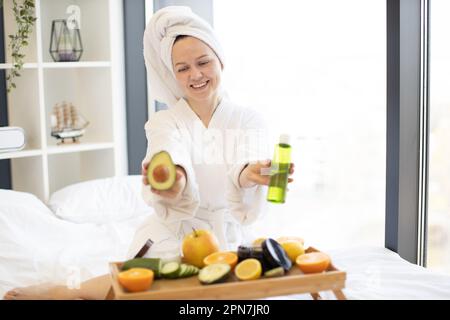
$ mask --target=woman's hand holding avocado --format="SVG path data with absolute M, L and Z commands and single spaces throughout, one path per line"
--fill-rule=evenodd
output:
M 251 163 L 246 166 L 241 172 L 239 178 L 239 183 L 242 188 L 250 188 L 256 185 L 269 185 L 270 179 L 271 160 L 266 160 L 262 161 L 259 161 L 255 163 Z M 294 172 L 294 165 L 295 164 L 291 163 L 289 173 L 290 177 Z M 294 180 L 292 178 L 288 178 L 288 184 Z
M 177 165 L 176 168 L 176 177 L 174 185 L 170 189 L 162 191 L 163 190 L 157 190 L 150 186 L 151 190 L 153 193 L 168 199 L 173 199 L 180 195 L 184 189 L 186 185 L 186 172 L 182 167 Z M 144 185 L 149 185 L 147 176 L 148 162 L 142 169 L 142 180 Z

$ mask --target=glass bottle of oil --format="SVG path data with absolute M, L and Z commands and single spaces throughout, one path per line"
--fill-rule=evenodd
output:
M 290 139 L 289 135 L 281 134 L 279 139 L 279 143 L 276 145 L 271 167 L 271 177 L 269 185 L 267 197 L 267 201 L 275 203 L 285 203 L 286 192 L 288 181 L 289 172 L 291 160 L 291 152 Z

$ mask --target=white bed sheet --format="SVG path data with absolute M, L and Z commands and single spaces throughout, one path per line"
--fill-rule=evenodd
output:
M 354 247 L 352 248 L 330 250 L 329 253 L 335 266 L 340 270 L 346 271 L 347 275 L 346 283 L 346 287 L 343 291 L 347 299 L 366 300 L 421 300 L 433 299 L 437 300 L 446 299 L 450 299 L 450 275 L 433 271 L 408 262 L 400 257 L 397 253 L 381 247 Z M 291 296 L 276 297 L 273 299 L 313 299 L 308 295 L 289 295 Z M 330 291 L 320 293 L 323 299 L 336 299 L 332 292 Z
M 15 287 L 27 286 L 42 283 L 68 284 L 74 286 L 79 281 L 83 281 L 93 277 L 108 273 L 108 261 L 122 261 L 127 258 L 128 249 L 134 236 L 135 231 L 150 214 L 142 214 L 126 220 L 102 224 L 86 223 L 80 224 L 59 219 L 50 210 L 46 212 L 41 210 L 32 211 L 28 210 L 15 210 L 11 212 L 3 208 L 0 217 L 0 300 L 7 291 Z
M 65 221 L 45 212 L 37 211 L 32 214 L 24 210 L 24 214 L 0 214 L 0 298 L 9 289 L 19 286 L 25 286 L 45 282 L 73 284 L 78 280 L 82 281 L 108 272 L 108 263 L 125 259 L 135 232 L 148 217 L 148 213 L 130 219 L 106 224 L 79 224 Z M 372 247 L 361 247 L 328 251 L 335 266 L 347 272 L 346 288 L 344 292 L 349 299 L 450 299 L 450 275 L 437 273 L 410 263 L 402 259 L 395 253 L 384 248 Z M 272 299 L 310 299 L 309 295 L 289 295 Z M 323 292 L 322 297 L 326 299 L 334 299 L 330 292 Z

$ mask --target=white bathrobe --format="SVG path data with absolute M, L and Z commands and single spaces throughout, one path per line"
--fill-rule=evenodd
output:
M 178 199 L 168 200 L 151 192 L 149 186 L 143 186 L 142 192 L 144 200 L 155 209 L 156 214 L 141 232 L 134 250 L 135 252 L 148 237 L 157 243 L 168 238 L 175 238 L 179 241 L 188 233 L 192 232 L 192 228 L 212 230 L 218 239 L 222 250 L 235 250 L 238 245 L 251 239 L 248 226 L 254 222 L 260 215 L 264 214 L 267 188 L 259 185 L 252 188 L 241 188 L 238 181 L 240 172 L 248 162 L 269 159 L 266 125 L 260 114 L 251 109 L 237 106 L 224 97 L 217 107 L 207 129 L 185 100 L 181 99 L 171 108 L 155 113 L 145 125 L 148 144 L 147 154 L 142 164 L 148 163 L 154 154 L 163 150 L 169 152 L 174 163 L 183 167 L 187 174 L 187 185 Z

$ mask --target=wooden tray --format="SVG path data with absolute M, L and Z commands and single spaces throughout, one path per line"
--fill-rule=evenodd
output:
M 188 278 L 171 280 L 169 279 L 158 279 L 154 281 L 150 289 L 147 291 L 132 293 L 127 292 L 118 282 L 118 274 L 124 262 L 114 262 L 109 264 L 112 277 L 112 291 L 109 295 L 110 298 L 122 300 L 162 300 L 166 299 L 177 300 L 183 300 L 206 299 L 210 300 L 219 299 L 252 299 L 263 298 L 293 294 L 309 293 L 315 299 L 322 299 L 318 292 L 332 290 L 337 299 L 341 300 L 346 299 L 342 291 L 345 286 L 346 273 L 337 269 L 331 264 L 325 272 L 318 274 L 304 274 L 294 265 L 285 276 L 273 278 L 261 278 L 257 280 L 249 281 L 239 281 L 232 273 L 226 282 L 209 285 L 202 285 L 196 276 Z M 319 250 L 310 247 L 305 252 L 316 252 Z

